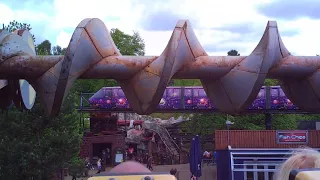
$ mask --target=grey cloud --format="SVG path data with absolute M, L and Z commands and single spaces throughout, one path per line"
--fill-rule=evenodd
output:
M 253 40 L 261 38 L 265 29 L 265 26 L 255 27 L 254 27 L 249 24 L 237 24 L 233 25 L 229 25 L 217 28 L 214 28 L 214 30 L 224 31 L 228 31 L 228 32 L 241 34 L 241 39 L 246 40 Z M 300 33 L 300 31 L 296 29 L 285 30 L 281 30 L 281 27 L 279 28 L 280 32 L 280 36 L 292 36 L 296 35 Z M 239 39 L 240 41 L 240 38 Z
M 254 31 L 253 27 L 249 24 L 237 24 L 233 25 L 229 25 L 217 28 L 215 28 L 216 30 L 227 31 L 235 33 L 246 34 L 254 32 Z
M 169 31 L 173 30 L 178 20 L 183 19 L 188 19 L 191 23 L 193 27 L 196 27 L 197 24 L 195 22 L 192 18 L 180 15 L 170 11 L 163 10 L 163 11 L 150 12 L 148 16 L 147 14 L 146 17 L 141 20 L 141 22 L 140 26 L 144 29 L 150 31 Z
M 13 10 L 25 10 L 32 11 L 46 14 L 49 16 L 53 16 L 54 12 L 53 4 L 53 0 L 27 0 L 23 1 L 19 0 L 5 0 L 3 3 Z M 25 23 L 30 24 L 32 29 L 31 32 L 35 36 L 36 40 L 35 44 L 38 44 L 45 40 L 53 35 L 54 35 L 55 38 L 58 34 L 58 32 L 53 32 L 49 29 L 48 24 L 52 22 L 48 21 L 40 21 L 32 19 L 25 20 L 21 21 L 20 19 L 12 19 L 11 21 L 15 20 L 21 23 Z
M 243 50 L 245 49 L 238 48 L 237 50 L 237 47 L 228 47 L 228 42 L 230 43 L 231 41 L 224 41 L 226 42 L 212 44 L 208 44 L 203 46 L 204 50 L 207 52 L 225 52 L 226 56 L 228 54 L 226 53 L 232 49 L 236 49 L 241 55 L 241 50 L 245 51 Z
M 232 49 L 236 49 L 241 55 L 248 52 L 248 46 L 245 46 L 249 43 L 255 45 L 259 45 L 258 44 L 263 35 L 266 26 L 261 24 L 261 26 L 255 27 L 249 24 L 236 24 L 234 25 L 227 25 L 222 27 L 211 29 L 214 31 L 228 31 L 228 32 L 240 34 L 240 36 L 235 38 L 235 37 L 223 41 L 218 43 L 204 45 L 204 49 L 208 52 L 227 52 Z M 293 29 L 295 30 L 288 30 L 280 31 L 280 36 L 293 36 L 299 34 L 299 30 Z M 254 45 L 250 50 L 250 51 L 254 49 Z
M 171 12 L 163 11 L 159 11 L 155 13 L 153 13 L 148 16 L 143 20 L 141 25 L 145 30 L 154 31 L 162 31 L 173 30 L 177 22 L 180 18 L 179 16 Z
M 204 50 L 209 53 L 220 52 L 225 52 L 225 55 L 227 55 L 227 52 L 233 49 L 237 50 L 240 54 L 241 55 L 246 55 L 244 54 L 248 52 L 247 46 L 240 45 L 240 44 L 235 46 L 229 44 L 231 44 L 236 40 L 227 40 L 219 43 L 209 44 L 203 46 Z M 247 43 L 250 43 L 250 41 L 247 41 Z M 250 50 L 251 52 L 251 49 Z
M 256 28 L 254 27 L 249 24 L 235 24 L 237 25 L 232 25 L 224 26 L 219 28 L 215 28 L 215 30 L 228 31 L 233 33 L 237 33 L 248 36 L 262 36 L 264 31 L 265 26 L 260 26 L 262 27 Z M 280 33 L 280 35 L 287 36 L 293 36 L 299 34 L 300 31 L 296 29 L 285 30 L 281 30 L 281 27 L 279 27 Z
M 285 19 L 288 20 L 292 20 L 297 19 L 301 17 L 308 17 L 314 19 L 320 19 L 320 1 L 316 0 L 280 0 L 269 3 L 261 5 L 257 7 L 257 8 L 260 13 L 269 17 Z
M 151 0 L 153 1 L 147 0 L 133 0 L 132 3 L 133 6 L 141 6 L 141 4 L 144 9 L 144 13 L 143 11 L 144 16 L 140 20 L 140 24 L 139 24 L 142 29 L 149 31 L 169 31 L 173 30 L 178 20 L 183 19 L 188 19 L 191 23 L 193 27 L 197 26 L 196 22 L 193 18 L 188 15 L 182 15 L 178 12 L 167 9 L 163 7 L 163 4 L 172 3 L 171 0 Z M 159 8 L 156 7 L 161 7 Z

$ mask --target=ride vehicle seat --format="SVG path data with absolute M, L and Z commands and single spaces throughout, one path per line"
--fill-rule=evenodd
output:
M 319 180 L 320 178 L 320 168 L 313 168 L 309 169 L 300 169 L 292 170 L 290 173 L 289 180 Z

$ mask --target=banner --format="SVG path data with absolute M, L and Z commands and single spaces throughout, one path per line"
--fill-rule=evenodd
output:
M 276 131 L 277 135 L 276 133 L 277 143 L 280 144 L 307 144 L 308 142 L 308 131 L 294 130 L 290 131 Z

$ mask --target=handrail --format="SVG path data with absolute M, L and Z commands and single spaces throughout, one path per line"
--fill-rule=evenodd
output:
M 161 131 L 166 133 L 168 134 L 166 134 L 169 139 L 168 140 L 172 143 L 174 143 L 174 142 L 171 137 L 170 134 L 165 131 L 165 129 L 161 128 L 162 127 L 156 124 L 153 124 L 155 128 L 159 130 L 161 133 Z M 177 150 L 176 146 L 175 148 L 174 146 L 175 150 Z M 161 135 L 160 138 L 162 138 Z M 163 134 L 162 132 L 161 134 Z M 176 144 L 172 144 L 174 145 Z M 175 154 L 174 152 L 173 154 Z
M 168 148 L 172 155 L 173 154 L 174 156 L 174 151 L 173 153 L 171 147 L 170 149 L 166 142 L 160 134 L 159 132 L 155 132 L 159 134 L 160 138 L 162 141 Z M 146 126 L 149 125 L 149 128 L 146 129 L 150 129 L 154 131 L 155 131 L 157 130 L 152 128 L 153 123 L 145 123 L 142 125 Z
M 168 132 L 169 131 L 164 131 L 167 129 L 164 129 L 158 125 L 154 123 L 149 123 L 145 122 L 144 124 L 145 126 L 149 126 L 148 130 L 149 129 L 151 129 L 155 131 L 159 131 L 156 133 L 158 133 L 160 137 L 163 142 L 168 148 L 172 155 L 173 154 L 175 156 L 179 156 L 179 152 L 177 147 L 178 147 Z M 170 138 L 167 140 L 171 141 L 171 143 L 176 147 L 172 147 L 177 151 L 177 155 L 175 152 L 172 152 L 172 148 L 169 147 L 171 146 L 166 143 L 169 143 L 165 140 L 163 139 L 165 138 L 160 135 L 163 134 L 163 131 L 166 132 L 167 137 Z M 162 130 L 162 134 L 161 132 Z
M 179 147 L 172 138 L 170 134 L 167 129 L 161 126 L 157 125 L 158 127 L 164 131 L 165 131 L 165 132 L 168 136 L 169 138 L 170 136 L 170 139 L 178 151 L 179 150 L 181 149 Z

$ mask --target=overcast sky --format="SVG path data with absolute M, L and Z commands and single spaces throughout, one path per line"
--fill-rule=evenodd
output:
M 146 55 L 159 55 L 164 49 L 171 35 L 173 29 L 178 19 L 189 19 L 199 40 L 207 52 L 211 55 L 226 55 L 227 51 L 231 49 L 237 49 L 243 55 L 249 55 L 258 43 L 263 33 L 268 20 L 277 20 L 281 36 L 288 50 L 295 55 L 309 55 L 313 56 L 320 53 L 320 0 L 219 0 L 123 0 L 2 0 L 0 3 L 0 23 L 5 25 L 14 20 L 31 24 L 33 28 L 31 32 L 35 35 L 37 44 L 48 38 L 53 45 L 67 46 L 74 30 L 78 23 L 85 18 L 99 18 L 104 21 L 109 30 L 112 28 L 117 28 L 131 35 L 133 30 L 139 31 L 146 44 Z

